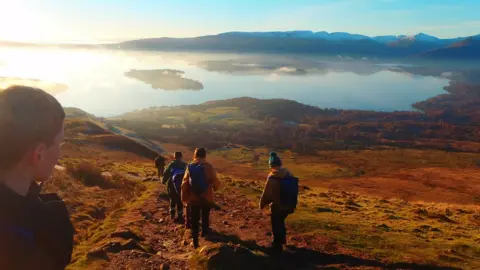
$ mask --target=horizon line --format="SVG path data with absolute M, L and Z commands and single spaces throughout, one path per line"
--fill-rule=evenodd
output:
M 232 33 L 283 33 L 302 32 L 323 33 L 331 34 L 340 33 L 346 33 L 352 35 L 359 35 L 371 38 L 386 36 L 404 37 L 411 37 L 422 34 L 438 38 L 439 39 L 446 39 L 467 38 L 476 36 L 480 36 L 480 31 L 479 33 L 466 36 L 457 36 L 443 37 L 441 38 L 424 32 L 420 32 L 413 34 L 393 34 L 371 35 L 349 32 L 339 31 L 327 32 L 329 31 L 300 30 L 279 30 L 257 31 L 245 31 L 235 30 L 210 34 L 195 35 L 178 37 L 172 36 L 153 36 L 137 37 L 115 38 L 101 38 L 97 39 L 93 38 L 86 39 L 57 39 L 59 40 L 51 39 L 0 39 L 0 42 L 43 44 L 66 44 L 91 45 L 112 44 L 135 40 L 162 38 L 170 38 L 174 39 L 187 38 L 193 38 L 218 35 Z

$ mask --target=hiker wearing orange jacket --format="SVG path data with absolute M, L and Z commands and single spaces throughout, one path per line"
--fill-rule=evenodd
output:
M 194 153 L 194 159 L 187 167 L 183 181 L 182 186 L 181 198 L 183 203 L 188 206 L 187 214 L 192 216 L 186 217 L 191 219 L 191 224 L 193 243 L 195 247 L 198 247 L 198 240 L 200 215 L 202 219 L 202 237 L 206 237 L 210 229 L 210 209 L 214 203 L 213 193 L 220 187 L 220 182 L 212 165 L 206 161 L 206 150 L 203 148 L 197 148 Z M 201 166 L 203 171 L 202 179 L 204 179 L 207 185 L 204 191 L 200 194 L 196 194 L 194 187 L 192 187 L 192 181 L 197 181 L 190 171 L 193 165 L 195 167 Z

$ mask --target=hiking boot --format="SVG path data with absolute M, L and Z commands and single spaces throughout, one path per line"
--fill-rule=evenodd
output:
M 272 243 L 271 247 L 270 248 L 271 254 L 274 255 L 278 255 L 282 253 L 283 251 L 283 245 L 275 243 Z
M 170 213 L 170 218 L 173 220 L 175 220 L 175 213 Z
M 192 244 L 195 249 L 199 248 L 199 240 L 197 239 L 193 239 L 193 240 Z
M 205 229 L 207 230 L 202 230 L 201 235 L 202 238 L 206 238 L 208 237 L 210 233 L 210 229 Z

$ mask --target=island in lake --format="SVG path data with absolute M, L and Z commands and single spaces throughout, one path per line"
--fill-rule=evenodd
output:
M 145 83 L 151 85 L 155 89 L 160 89 L 172 91 L 179 90 L 203 90 L 203 85 L 201 82 L 191 79 L 183 77 L 185 73 L 179 70 L 166 69 L 146 70 L 139 70 L 133 69 L 125 73 L 125 76 L 139 80 Z

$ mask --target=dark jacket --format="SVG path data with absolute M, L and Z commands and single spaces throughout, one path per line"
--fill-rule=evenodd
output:
M 21 197 L 4 186 L 0 184 L 0 269 L 4 270 L 17 269 L 29 269 L 50 270 L 63 269 L 70 263 L 73 246 L 74 229 L 63 201 L 55 194 L 44 194 L 38 195 L 34 193 L 25 197 Z
M 162 155 L 158 156 L 154 161 L 156 169 L 157 168 L 161 168 L 162 170 L 165 165 L 165 159 Z
M 267 206 L 270 206 L 272 212 L 279 211 L 283 211 L 289 213 L 293 213 L 295 209 L 291 207 L 283 206 L 280 199 L 281 194 L 280 193 L 280 181 L 288 176 L 292 175 L 287 169 L 283 168 L 277 170 L 272 169 L 268 176 L 262 196 L 260 200 L 260 204 L 259 205 L 261 210 Z
M 168 165 L 164 172 L 162 180 L 162 183 L 165 184 L 169 183 L 172 177 L 172 169 L 183 169 L 185 170 L 187 165 L 186 163 L 180 160 L 174 160 Z

